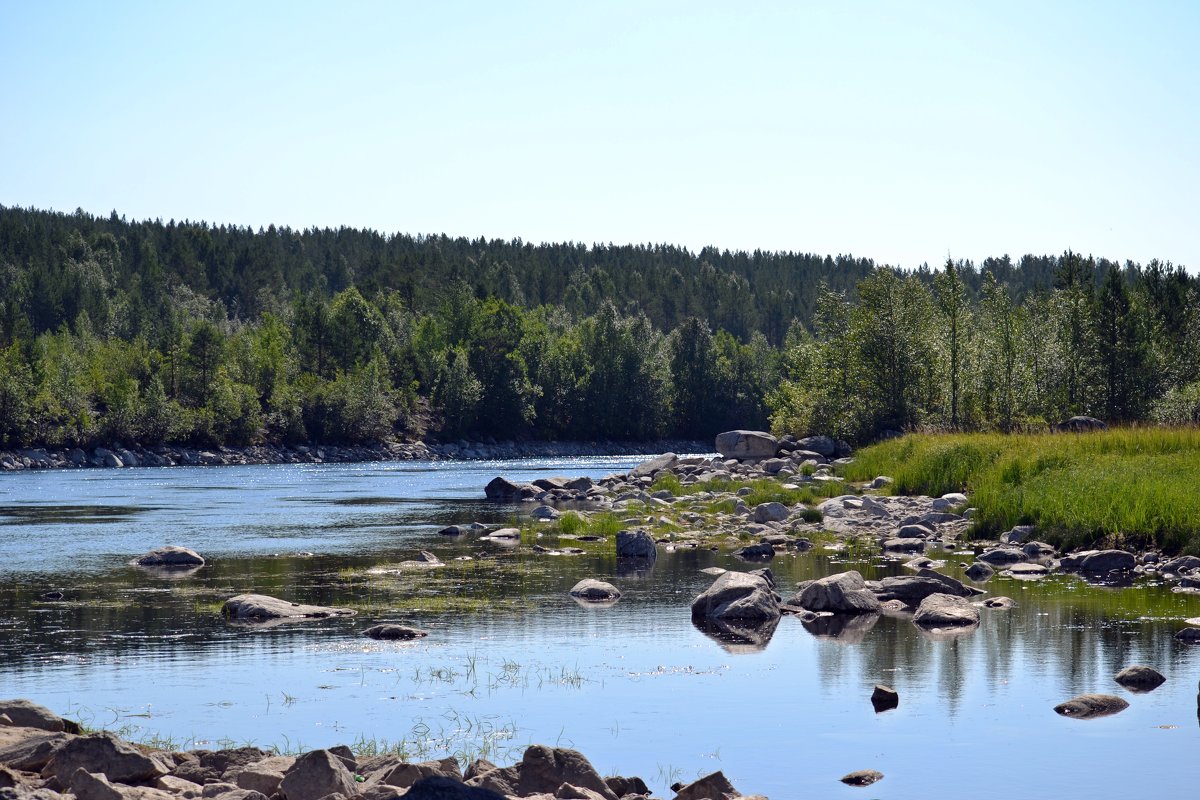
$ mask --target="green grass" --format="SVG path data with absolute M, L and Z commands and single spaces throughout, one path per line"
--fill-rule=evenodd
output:
M 885 473 L 896 481 L 887 490 L 895 494 L 939 494 L 966 489 L 971 495 L 971 505 L 977 509 L 974 530 L 978 535 L 993 535 L 1019 523 L 1039 526 L 1039 538 L 1063 548 L 1103 545 L 1137 548 L 1156 546 L 1169 553 L 1200 553 L 1200 502 L 1196 501 L 1200 478 L 1200 429 L 1126 428 L 1088 434 L 977 434 L 909 435 L 861 450 L 843 472 L 848 480 L 867 480 Z

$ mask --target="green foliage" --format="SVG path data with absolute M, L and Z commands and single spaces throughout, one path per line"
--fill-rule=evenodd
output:
M 1195 487 L 1200 484 L 1200 431 L 1193 429 L 1143 429 L 1127 428 L 1087 434 L 1000 435 L 996 434 L 912 435 L 863 449 L 846 469 L 846 478 L 858 481 L 886 473 L 894 478 L 892 492 L 937 494 L 965 489 L 971 493 L 971 504 L 976 508 L 975 531 L 992 536 L 1017 524 L 1039 525 L 1039 537 L 1060 547 L 1115 545 L 1136 548 L 1155 545 L 1169 552 L 1200 552 L 1200 508 L 1194 501 Z

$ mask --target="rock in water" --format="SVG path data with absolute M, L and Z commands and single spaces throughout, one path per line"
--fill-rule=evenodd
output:
M 841 782 L 851 786 L 865 787 L 871 785 L 885 777 L 882 773 L 875 770 L 860 770 L 848 774 L 840 778 Z
M 726 572 L 717 578 L 712 585 L 694 600 L 691 607 L 691 617 L 724 620 L 762 621 L 778 618 L 781 614 L 778 600 L 766 579 L 761 576 L 738 572 Z
M 860 573 L 856 571 L 847 571 L 816 580 L 806 585 L 792 602 L 800 607 L 813 611 L 826 611 L 842 614 L 866 614 L 879 613 L 881 609 L 880 601 L 867 587 Z
M 1147 692 L 1156 688 L 1166 681 L 1165 676 L 1149 666 L 1141 665 L 1132 665 L 1118 672 L 1114 677 L 1116 681 L 1126 688 L 1134 691 Z
M 898 707 L 899 701 L 898 693 L 893 688 L 882 685 L 875 685 L 871 698 L 872 704 L 876 713 L 894 709 Z
M 581 580 L 569 591 L 570 595 L 584 600 L 601 602 L 620 599 L 621 591 L 611 584 L 595 579 L 588 578 Z
M 914 615 L 913 620 L 916 625 L 927 628 L 976 626 L 980 619 L 978 610 L 963 598 L 948 594 L 938 593 L 929 595 L 922 600 Z
M 1120 712 L 1129 706 L 1128 702 L 1116 696 L 1103 694 L 1084 694 L 1071 699 L 1054 707 L 1055 712 L 1063 716 L 1082 719 L 1087 719 L 1111 715 Z
M 379 624 L 363 630 L 363 635 L 376 640 L 410 640 L 427 636 L 427 631 L 396 624 Z
M 141 556 L 134 561 L 134 565 L 146 567 L 187 568 L 205 565 L 205 559 L 191 549 L 172 545 L 155 549 Z
M 351 616 L 356 613 L 353 609 L 324 607 L 294 603 L 269 596 L 254 594 L 244 594 L 228 599 L 223 607 L 223 613 L 228 619 L 247 621 L 261 621 L 275 619 L 303 619 L 324 618 L 336 616 Z
M 759 460 L 775 457 L 778 447 L 778 440 L 770 434 L 762 431 L 735 430 L 718 434 L 715 440 L 715 448 L 723 457 L 741 460 Z
M 616 538 L 616 556 L 620 558 L 655 560 L 657 556 L 656 546 L 649 534 L 644 531 L 629 532 L 625 531 L 619 531 Z

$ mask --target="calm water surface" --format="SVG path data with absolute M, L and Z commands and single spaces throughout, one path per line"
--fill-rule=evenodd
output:
M 1200 616 L 1200 599 L 1147 582 L 1123 589 L 1092 587 L 1068 576 L 1035 583 L 995 578 L 985 588 L 1019 601 L 1012 611 L 986 611 L 976 632 L 943 640 L 918 632 L 908 620 L 886 617 L 841 629 L 817 629 L 786 617 L 757 644 L 722 641 L 692 626 L 687 606 L 711 580 L 702 567 L 748 568 L 721 552 L 663 552 L 651 571 L 623 574 L 607 555 L 556 557 L 437 535 L 447 523 L 511 521 L 519 509 L 483 501 L 482 486 L 497 473 L 519 479 L 625 471 L 638 457 L 500 462 L 228 467 L 19 473 L 0 476 L 0 694 L 33 699 L 63 713 L 140 738 L 164 737 L 184 747 L 250 742 L 293 749 L 366 741 L 404 742 L 414 756 L 483 752 L 510 764 L 530 741 L 580 748 L 603 773 L 641 774 L 661 796 L 671 782 L 722 768 L 739 789 L 775 798 L 826 797 L 1125 798 L 1170 793 L 1190 797 L 1200 776 L 1197 694 L 1200 651 L 1172 639 L 1184 618 Z M 361 609 L 358 617 L 256 628 L 228 626 L 217 613 L 221 599 L 246 590 Z M 771 562 L 785 595 L 796 581 L 854 567 L 874 578 L 903 571 L 896 562 L 818 551 Z M 164 577 L 129 567 L 131 558 L 166 543 L 189 545 L 210 559 L 207 567 L 184 577 Z M 1076 694 L 1095 691 L 1125 696 L 1132 706 L 1116 716 L 1088 721 L 1060 718 L 1051 707 Z M 362 577 L 374 568 L 392 569 L 421 550 L 475 558 L 433 573 L 401 571 L 390 585 Z M 572 584 L 588 575 L 612 581 L 626 594 L 612 609 L 583 609 L 565 594 Z M 1132 663 L 1150 664 L 1168 676 L 1165 686 L 1134 696 L 1112 681 L 1113 673 Z M 432 632 L 417 643 L 373 643 L 357 633 L 379 620 L 415 624 Z M 868 700 L 874 683 L 892 684 L 901 694 L 900 709 L 876 716 Z M 867 790 L 843 787 L 836 778 L 863 767 L 881 770 L 887 778 Z M 947 554 L 951 574 L 968 555 Z M 46 591 L 63 591 L 63 600 L 41 600 Z

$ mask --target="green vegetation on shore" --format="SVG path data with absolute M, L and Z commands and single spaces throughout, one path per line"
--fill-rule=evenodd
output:
M 970 492 L 970 503 L 976 510 L 974 529 L 978 536 L 993 536 L 1018 524 L 1038 525 L 1038 538 L 1063 549 L 1104 544 L 1136 548 L 1156 546 L 1168 553 L 1200 554 L 1200 504 L 1196 500 L 1200 481 L 1200 429 L 1126 428 L 1086 434 L 987 434 L 907 435 L 860 450 L 844 471 L 849 480 L 868 480 L 882 474 L 895 479 L 888 489 L 895 494 L 939 494 L 964 490 Z

